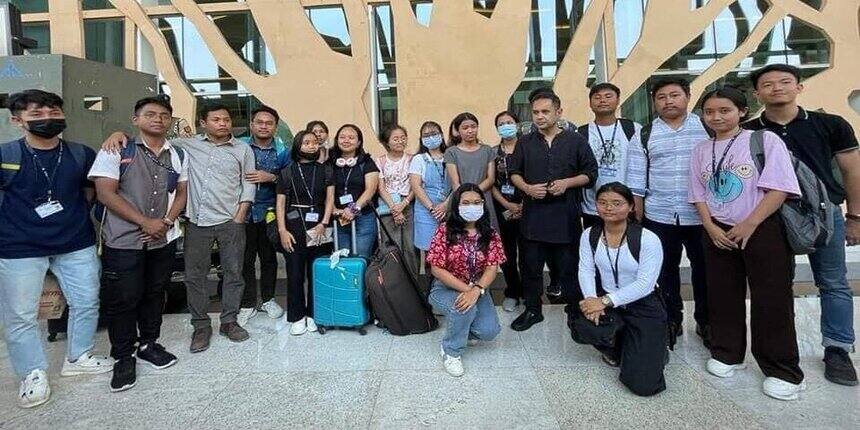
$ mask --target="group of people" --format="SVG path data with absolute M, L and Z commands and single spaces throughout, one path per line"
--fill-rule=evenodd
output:
M 825 185 L 831 201 L 838 206 L 847 199 L 847 222 L 838 208 L 832 240 L 809 256 L 821 294 L 825 376 L 836 384 L 857 385 L 856 372 L 849 356 L 854 344 L 852 293 L 847 283 L 844 246 L 860 243 L 860 154 L 852 127 L 839 116 L 803 110 L 795 101 L 802 88 L 799 69 L 777 63 L 750 75 L 755 96 L 766 106 L 761 116 L 748 122 L 747 94 L 728 85 L 706 93 L 700 102 L 702 117 L 690 112 L 690 85 L 682 79 L 662 79 L 650 88 L 658 118 L 644 126 L 617 116 L 621 91 L 609 82 L 594 85 L 588 94 L 595 121 L 577 128 L 563 127 L 561 101 L 551 89 L 535 90 L 530 96 L 532 130 L 522 133 L 517 116 L 506 110 L 494 117 L 500 143 L 494 148 L 480 141 L 478 117 L 468 112 L 455 116 L 447 130 L 432 120 L 420 125 L 418 152 L 410 155 L 408 131 L 399 124 L 385 128 L 378 138 L 386 153 L 376 158 L 365 152 L 363 131 L 351 123 L 339 127 L 330 140 L 327 124 L 313 120 L 287 144 L 275 136 L 280 118 L 275 110 L 262 105 L 251 113 L 248 139 L 235 139 L 228 107 L 208 104 L 199 111 L 200 135 L 167 140 L 173 112 L 167 96 L 138 100 L 132 114 L 135 136 L 113 133 L 99 152 L 58 137 L 66 126 L 61 97 L 33 89 L 9 96 L 8 106 L 24 137 L 2 145 L 2 190 L 0 200 L 0 306 L 10 358 L 20 381 L 19 405 L 32 408 L 49 400 L 50 388 L 36 317 L 45 272 L 53 271 L 69 304 L 68 346 L 61 376 L 113 372 L 109 388 L 117 392 L 134 387 L 138 359 L 162 370 L 178 359 L 158 343 L 163 302 L 181 236 L 188 301 L 192 327 L 191 353 L 207 350 L 212 334 L 208 277 L 215 242 L 223 272 L 219 333 L 235 343 L 249 339 L 245 324 L 259 312 L 289 321 L 292 335 L 314 332 L 312 262 L 333 252 L 332 241 L 367 259 L 374 254 L 381 224 L 401 247 L 409 271 L 433 275 L 428 300 L 447 320 L 440 353 L 445 371 L 455 377 L 465 373 L 461 358 L 468 345 L 493 339 L 501 329 L 489 288 L 501 268 L 505 282 L 503 311 L 523 310 L 510 327 L 522 332 L 543 321 L 542 295 L 558 296 L 571 310 L 597 325 L 611 312 L 624 322 L 613 347 L 598 349 L 605 363 L 620 368 L 620 381 L 638 395 L 652 395 L 666 389 L 662 371 L 668 357 L 667 345 L 684 332 L 679 266 L 683 249 L 692 268 L 695 330 L 712 353 L 706 370 L 724 379 L 743 369 L 746 350 L 746 287 L 750 289 L 752 353 L 766 377 L 763 392 L 778 399 L 796 399 L 803 388 L 793 314 L 793 258 L 778 211 L 783 202 L 801 195 L 791 155 L 807 165 Z M 101 303 L 111 344 L 110 358 L 91 352 Z M 274 300 L 278 253 L 285 255 L 287 277 L 287 312 Z M 766 163 L 757 163 L 750 149 L 753 139 L 761 139 Z M 830 165 L 834 158 L 842 174 L 837 180 Z M 552 281 L 544 288 L 544 271 L 548 266 Z

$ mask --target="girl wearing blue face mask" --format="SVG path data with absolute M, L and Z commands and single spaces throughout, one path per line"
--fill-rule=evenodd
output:
M 476 184 L 465 183 L 451 196 L 451 210 L 447 221 L 438 228 L 432 240 L 427 257 L 434 279 L 430 294 L 430 303 L 445 314 L 447 326 L 441 344 L 441 355 L 445 371 L 456 378 L 464 374 L 461 357 L 467 345 L 474 345 L 479 341 L 490 341 L 500 333 L 500 325 L 492 299 L 487 289 L 496 277 L 499 265 L 505 262 L 505 255 L 500 236 L 491 226 L 484 193 Z
M 499 223 L 499 232 L 501 236 L 507 260 L 502 266 L 502 271 L 506 282 L 505 297 L 502 306 L 504 311 L 511 312 L 515 311 L 523 296 L 521 277 L 518 268 L 518 259 L 520 243 L 519 222 L 522 215 L 522 196 L 520 192 L 512 183 L 510 179 L 510 170 L 511 158 L 517 142 L 518 134 L 518 119 L 512 112 L 504 111 L 496 115 L 494 122 L 501 140 L 500 144 L 496 148 L 495 168 L 496 172 L 495 183 L 491 191 L 495 203 L 496 217 Z
M 429 120 L 420 127 L 421 132 L 419 153 L 412 158 L 409 168 L 409 181 L 416 200 L 414 208 L 414 246 L 425 253 L 429 248 L 431 239 L 439 224 L 443 220 L 447 210 L 447 200 L 450 190 L 443 159 L 446 146 L 440 125 Z

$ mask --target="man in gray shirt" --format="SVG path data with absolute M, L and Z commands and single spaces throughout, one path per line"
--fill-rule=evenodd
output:
M 171 144 L 183 148 L 188 159 L 189 195 L 186 215 L 188 219 L 184 249 L 186 287 L 193 331 L 190 349 L 193 354 L 208 349 L 212 332 L 211 321 L 207 313 L 209 306 L 209 295 L 205 280 L 210 269 L 211 247 L 218 241 L 221 266 L 223 270 L 222 305 L 220 333 L 236 343 L 249 339 L 249 333 L 236 322 L 244 287 L 242 272 L 245 243 L 244 224 L 248 210 L 255 197 L 255 185 L 245 179 L 245 174 L 255 171 L 254 155 L 251 147 L 233 138 L 231 116 L 225 105 L 209 105 L 200 108 L 199 119 L 203 134 L 192 137 L 172 140 Z M 106 143 L 106 149 L 118 150 L 125 142 L 125 136 L 115 132 Z

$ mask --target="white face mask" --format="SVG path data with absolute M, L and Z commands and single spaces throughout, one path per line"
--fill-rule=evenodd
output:
M 465 221 L 470 222 L 475 222 L 481 218 L 484 213 L 484 209 L 483 205 L 459 205 L 458 211 L 460 215 Z

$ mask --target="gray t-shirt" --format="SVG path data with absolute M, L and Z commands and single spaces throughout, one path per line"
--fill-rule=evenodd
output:
M 477 150 L 472 152 L 468 152 L 456 147 L 449 148 L 445 153 L 444 158 L 444 162 L 456 165 L 461 184 L 468 183 L 478 184 L 487 178 L 487 173 L 488 165 L 494 161 L 495 153 L 493 149 L 489 146 L 481 144 Z

